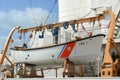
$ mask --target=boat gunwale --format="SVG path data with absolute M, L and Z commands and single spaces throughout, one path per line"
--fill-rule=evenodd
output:
M 80 40 L 75 40 L 68 42 L 59 44 L 55 44 L 47 46 L 38 47 L 32 48 L 10 48 L 11 50 L 22 51 L 27 51 L 32 50 L 41 49 L 53 47 L 64 45 L 66 45 L 66 44 L 78 41 L 80 41 L 91 38 L 98 36 L 104 36 L 105 38 L 105 35 L 103 34 L 98 34 L 93 36 L 92 36 L 79 39 Z

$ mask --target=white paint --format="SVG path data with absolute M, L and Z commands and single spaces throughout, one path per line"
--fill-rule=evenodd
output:
M 14 63 L 19 63 L 23 62 L 33 64 L 40 65 L 42 67 L 46 67 L 48 68 L 54 66 L 58 66 L 63 65 L 64 58 L 60 59 L 62 58 L 58 58 L 59 55 L 61 51 L 64 46 L 65 45 L 61 45 L 53 47 L 52 47 L 40 49 L 39 47 L 39 49 L 31 50 L 22 51 L 20 50 L 11 50 L 11 54 L 13 58 Z M 98 54 L 102 53 L 101 52 L 101 48 L 102 44 L 103 36 L 95 36 L 97 37 L 93 37 L 85 39 L 78 41 L 76 41 L 75 46 L 72 51 L 69 57 L 69 59 L 73 62 L 81 63 L 85 62 L 89 62 L 97 59 Z M 54 57 L 51 56 L 55 55 L 54 56 Z

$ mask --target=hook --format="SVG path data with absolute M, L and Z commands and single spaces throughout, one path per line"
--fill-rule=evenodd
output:
M 21 34 L 17 37 L 20 39 L 22 39 L 22 33 L 19 33 Z
M 85 29 L 85 28 L 82 22 L 81 25 L 81 26 L 84 31 Z
M 98 27 L 101 27 L 101 24 L 99 19 L 98 22 Z

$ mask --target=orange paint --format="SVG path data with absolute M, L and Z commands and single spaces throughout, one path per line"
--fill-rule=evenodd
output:
M 69 57 L 69 56 L 71 53 L 75 45 L 75 42 L 70 43 L 66 44 L 66 46 L 61 55 L 60 58 L 65 58 Z

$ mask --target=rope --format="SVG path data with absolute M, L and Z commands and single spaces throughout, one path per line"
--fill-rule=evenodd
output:
M 57 0 L 55 0 L 53 5 L 46 19 L 44 24 L 46 24 L 48 20 L 48 19 L 50 16 L 50 15 L 54 9 L 55 6 L 57 2 Z
M 71 21 L 71 25 L 74 32 L 76 33 L 77 31 L 75 28 L 75 26 L 74 21 Z
M 33 11 L 32 1 L 30 0 L 30 5 L 32 12 L 33 20 L 36 26 L 37 26 L 37 22 Z M 30 44 L 31 48 L 33 44 L 35 39 L 36 33 L 36 31 L 31 45 Z
M 114 10 L 112 11 L 115 12 L 116 12 L 117 8 L 118 8 L 120 3 L 119 4 L 120 0 L 118 0 L 117 4 Z
M 62 25 L 64 29 L 67 29 L 68 27 L 67 22 L 63 22 Z
M 88 16 L 92 11 L 91 9 L 88 13 L 81 17 L 79 18 L 84 18 Z
M 38 28 L 39 32 L 39 36 L 40 35 L 40 31 L 42 31 L 42 28 L 40 27 Z M 43 17 L 42 19 L 41 17 L 41 27 L 42 25 Z
M 85 28 L 82 22 L 81 25 L 81 26 L 84 31 L 85 29 Z
M 23 38 L 25 44 L 25 33 L 23 33 Z
M 33 10 L 32 1 L 30 0 L 30 5 L 31 9 L 34 22 L 37 27 L 37 23 Z
M 92 27 L 94 28 L 95 24 L 95 20 L 94 19 Z
M 92 11 L 91 9 L 90 11 L 83 16 L 79 18 L 84 18 L 88 16 Z M 63 16 L 59 18 L 63 18 L 73 16 L 74 17 L 76 15 L 71 15 L 67 16 Z M 70 9 L 69 11 L 71 11 Z M 68 12 L 67 10 L 66 12 Z
M 53 36 L 57 36 L 59 31 L 59 28 L 54 28 L 53 33 L 52 31 Z
M 34 34 L 33 40 L 30 46 L 31 47 L 32 47 L 35 40 L 36 34 L 36 30 L 35 32 L 35 36 Z
M 42 31 L 42 35 L 39 35 L 39 38 L 44 38 L 44 31 Z

